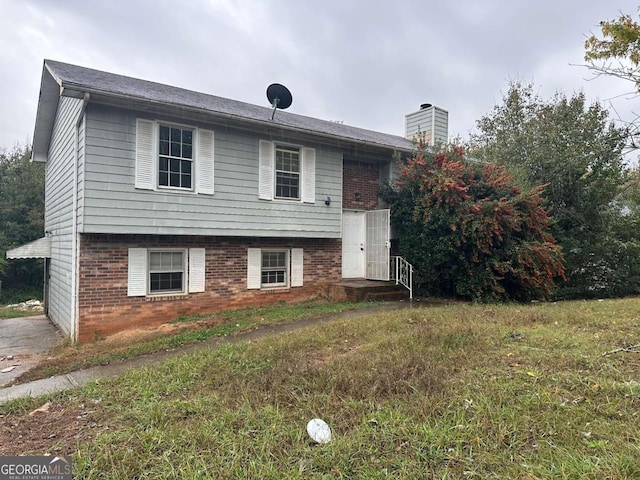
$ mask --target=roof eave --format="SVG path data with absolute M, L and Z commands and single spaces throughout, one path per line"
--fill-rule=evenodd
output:
M 55 76 L 44 62 L 39 97 L 34 130 L 31 161 L 42 162 L 46 162 L 51 137 L 55 121 L 59 98 L 62 92 L 62 86 L 60 81 L 54 77 Z
M 412 148 L 406 148 L 396 145 L 368 141 L 341 135 L 337 135 L 294 126 L 269 120 L 261 120 L 239 115 L 228 113 L 176 103 L 156 100 L 143 97 L 107 91 L 69 82 L 63 82 L 61 95 L 81 98 L 85 93 L 89 93 L 95 101 L 103 97 L 123 100 L 127 103 L 136 102 L 154 105 L 161 107 L 172 107 L 202 115 L 213 116 L 230 120 L 236 122 L 270 128 L 278 128 L 293 132 L 320 137 L 336 141 L 346 142 L 355 145 L 361 145 L 394 151 L 411 152 Z

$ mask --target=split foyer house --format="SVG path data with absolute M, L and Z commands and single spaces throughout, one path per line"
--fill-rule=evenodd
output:
M 379 185 L 392 177 L 395 153 L 409 154 L 414 146 L 408 139 L 281 111 L 273 113 L 273 109 L 155 83 L 48 60 L 44 62 L 33 144 L 33 161 L 46 162 L 45 237 L 7 253 L 9 258 L 45 257 L 45 305 L 47 315 L 74 341 L 86 341 L 129 328 L 160 324 L 178 316 L 243 306 L 286 302 L 336 294 L 332 287 L 345 278 L 389 279 L 389 212 L 378 198 Z M 425 104 L 418 112 L 406 116 L 407 136 L 421 130 L 433 138 L 447 140 L 447 111 Z

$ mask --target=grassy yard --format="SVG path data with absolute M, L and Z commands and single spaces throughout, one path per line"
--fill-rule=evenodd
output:
M 211 338 L 229 336 L 267 326 L 286 323 L 306 318 L 330 315 L 347 311 L 365 309 L 383 305 L 379 302 L 355 303 L 315 300 L 292 304 L 284 304 L 255 308 L 251 307 L 217 312 L 209 314 L 180 317 L 155 329 L 129 330 L 105 339 L 79 345 L 63 344 L 54 350 L 49 357 L 17 379 L 16 384 L 25 382 L 126 359 L 165 350 L 174 350 L 183 346 L 206 341 Z
M 133 371 L 115 381 L 100 383 L 50 398 L 48 412 L 30 416 L 26 414 L 45 400 L 16 401 L 0 408 L 0 455 L 23 453 L 73 454 L 75 477 L 92 479 L 149 478 L 240 478 L 277 479 L 340 478 L 617 479 L 640 478 L 640 354 L 629 351 L 608 352 L 640 343 L 640 299 L 525 305 L 441 305 L 374 314 L 245 343 L 239 343 L 176 358 L 155 369 Z M 312 443 L 304 430 L 308 419 L 322 417 L 333 428 L 333 440 L 324 446 Z

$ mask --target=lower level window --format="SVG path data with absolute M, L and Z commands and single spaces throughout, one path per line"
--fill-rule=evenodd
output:
M 184 258 L 184 251 L 149 251 L 149 293 L 180 292 L 184 292 L 185 265 Z
M 262 253 L 261 282 L 261 286 L 265 287 L 286 286 L 288 285 L 287 273 L 288 271 L 288 251 L 275 251 L 263 250 Z

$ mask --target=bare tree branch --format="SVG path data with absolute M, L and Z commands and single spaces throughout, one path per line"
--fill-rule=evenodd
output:
M 636 344 L 638 345 L 635 345 L 624 347 L 619 348 L 609 351 L 603 353 L 602 356 L 606 356 L 612 354 L 621 352 L 636 353 L 640 353 L 640 344 Z

